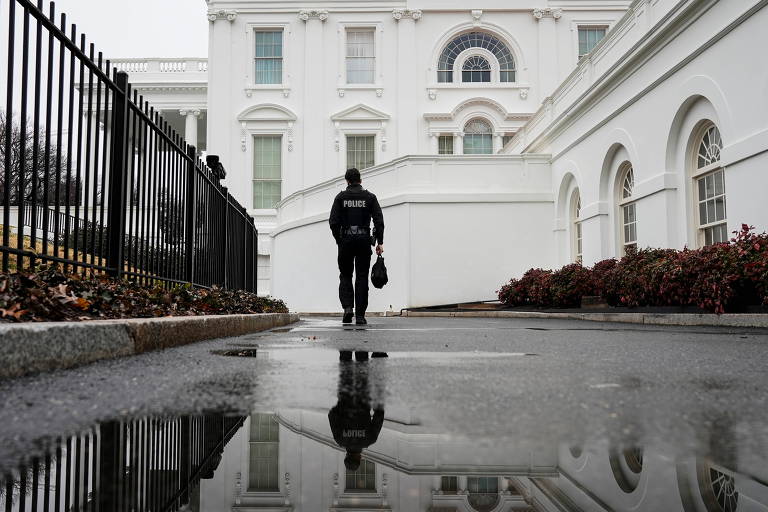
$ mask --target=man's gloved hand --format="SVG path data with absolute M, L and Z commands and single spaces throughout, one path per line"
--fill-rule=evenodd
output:
M 384 251 L 383 244 L 378 244 L 375 249 L 376 250 L 376 254 L 380 256 Z

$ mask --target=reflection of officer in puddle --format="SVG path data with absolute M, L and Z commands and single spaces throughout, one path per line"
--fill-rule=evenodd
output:
M 338 389 L 338 402 L 330 411 L 328 416 L 333 436 L 337 444 L 346 449 L 345 465 L 348 470 L 355 471 L 360 467 L 362 450 L 375 443 L 383 426 L 384 416 L 383 402 L 372 397 L 378 391 L 369 387 L 369 375 L 372 369 L 367 363 L 369 356 L 368 352 L 357 351 L 353 353 L 356 362 L 352 362 L 353 356 L 352 351 L 340 351 L 340 371 Z M 375 358 L 387 357 L 387 353 L 373 352 L 370 357 Z M 375 374 L 372 380 L 377 380 Z

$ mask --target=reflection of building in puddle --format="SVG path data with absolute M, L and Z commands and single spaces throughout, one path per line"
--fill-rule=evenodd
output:
M 698 457 L 676 459 L 649 446 L 642 449 L 630 446 L 577 448 L 554 444 L 552 449 L 533 451 L 503 443 L 494 444 L 430 433 L 425 427 L 388 415 L 376 442 L 364 450 L 361 466 L 353 471 L 344 466 L 345 452 L 335 441 L 325 410 L 281 410 L 273 414 L 254 414 L 226 448 L 223 460 L 213 479 L 202 482 L 200 512 L 220 511 L 293 510 L 365 511 L 380 510 L 448 512 L 494 511 L 629 511 L 732 512 L 768 509 L 768 486 L 765 473 L 750 478 Z

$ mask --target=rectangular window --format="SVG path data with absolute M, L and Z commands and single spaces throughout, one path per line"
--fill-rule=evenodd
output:
M 349 135 L 346 137 L 347 147 L 347 168 L 354 167 L 361 170 L 375 165 L 375 136 L 371 135 L 365 135 L 361 136 L 355 135 Z
M 255 73 L 254 78 L 255 84 L 282 84 L 283 64 L 283 33 L 281 29 L 274 31 L 255 31 Z
M 492 154 L 493 152 L 492 134 L 465 134 L 463 144 L 464 154 Z
M 375 33 L 374 29 L 347 29 L 346 34 L 347 39 L 346 46 L 346 79 L 348 84 L 373 84 L 375 81 Z
M 636 217 L 636 203 L 630 203 L 622 207 L 623 219 L 623 243 L 625 251 L 629 248 L 636 248 L 637 244 L 637 239 L 636 226 L 637 222 Z
M 249 469 L 248 492 L 279 492 L 278 478 L 279 466 L 279 426 L 273 414 L 252 414 L 250 421 L 249 452 Z
M 575 229 L 576 231 L 575 236 L 576 262 L 580 264 L 583 260 L 583 241 L 582 226 L 580 222 L 575 222 Z
M 608 27 L 604 26 L 578 26 L 578 42 L 579 46 L 578 55 L 579 60 L 592 51 L 597 44 L 606 34 Z
M 728 236 L 726 218 L 726 203 L 724 177 L 724 172 L 722 169 L 698 178 L 697 177 L 699 226 L 703 236 L 704 245 L 709 245 L 728 241 Z
M 441 491 L 445 494 L 457 494 L 458 490 L 458 476 L 441 476 Z
M 254 136 L 253 143 L 254 162 L 253 167 L 253 209 L 269 209 L 274 208 L 281 198 L 281 136 L 268 135 L 270 136 Z
M 467 477 L 467 490 L 473 494 L 490 494 L 495 495 L 499 493 L 498 477 Z
M 363 459 L 358 469 L 355 471 L 346 470 L 346 482 L 345 491 L 350 492 L 376 492 L 376 471 L 374 463 L 367 460 Z
M 438 139 L 438 154 L 443 155 L 450 155 L 454 154 L 454 137 L 451 135 L 441 135 Z

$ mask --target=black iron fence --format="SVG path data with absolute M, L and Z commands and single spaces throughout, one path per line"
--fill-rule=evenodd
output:
M 220 182 L 221 175 L 200 160 L 195 151 L 128 83 L 128 74 L 116 71 L 61 13 L 58 22 L 53 1 L 45 14 L 42 0 L 0 0 L 0 35 L 0 71 L 0 96 L 6 99 L 0 110 L 0 203 L 2 207 L 1 268 L 3 272 L 33 268 L 40 262 L 56 262 L 69 271 L 127 277 L 147 283 L 189 283 L 207 287 L 215 285 L 256 291 L 257 232 L 253 220 Z
M 86 433 L 55 441 L 44 456 L 37 457 L 0 477 L 0 510 L 26 512 L 88 511 L 92 512 L 143 511 L 161 512 L 178 510 L 189 503 L 203 478 L 212 478 L 226 444 L 243 424 L 244 416 L 209 415 L 138 419 L 103 423 Z

